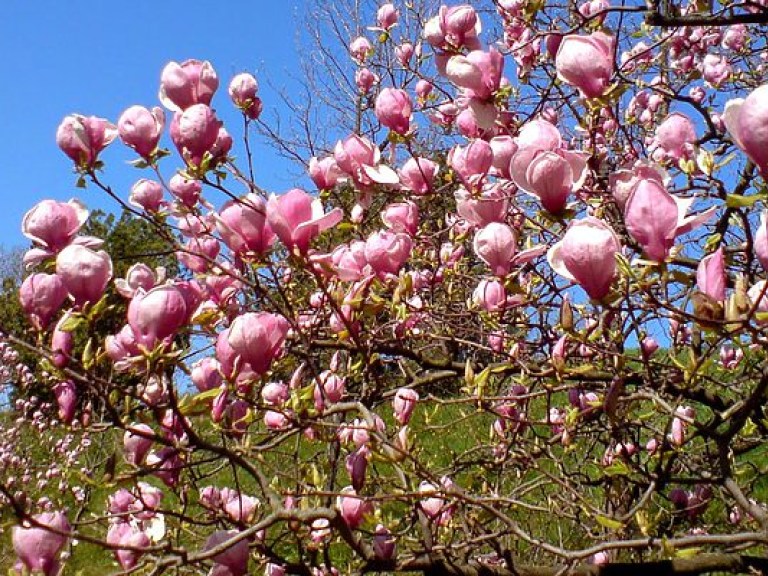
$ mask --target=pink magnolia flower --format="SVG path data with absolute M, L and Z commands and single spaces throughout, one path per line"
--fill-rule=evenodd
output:
M 315 157 L 310 158 L 308 169 L 310 177 L 317 188 L 322 190 L 334 188 L 342 174 L 333 156 L 329 156 L 319 160 Z
M 248 539 L 242 538 L 235 543 L 226 548 L 225 550 L 213 556 L 214 566 L 211 572 L 211 576 L 246 576 L 248 572 L 249 550 Z M 218 531 L 213 533 L 207 540 L 203 550 L 210 550 L 219 546 L 229 541 L 238 535 L 238 531 L 234 530 L 228 531 Z M 226 568 L 226 573 L 221 569 Z
M 72 199 L 67 202 L 59 202 L 52 200 L 44 200 L 25 213 L 22 222 L 22 233 L 28 238 L 52 252 L 56 252 L 72 242 L 87 219 L 89 214 L 87 208 L 78 200 Z
M 361 36 L 354 39 L 349 46 L 349 51 L 352 58 L 359 64 L 363 64 L 373 49 L 371 44 L 366 37 Z
M 382 213 L 382 220 L 387 228 L 396 233 L 405 233 L 411 236 L 415 236 L 418 230 L 419 220 L 419 209 L 417 205 L 409 200 L 402 202 L 389 204 Z
M 448 61 L 446 67 L 446 75 L 450 81 L 461 88 L 465 89 L 467 97 L 482 100 L 488 100 L 499 89 L 504 67 L 504 58 L 496 49 L 492 48 L 488 51 L 476 50 L 469 53 L 465 56 L 461 55 L 452 56 Z
M 714 88 L 717 88 L 731 76 L 731 67 L 726 57 L 713 54 L 707 54 L 704 58 L 701 65 L 702 76 L 707 83 Z
M 343 219 L 343 213 L 340 208 L 336 208 L 325 214 L 322 202 L 319 198 L 314 198 L 304 191 L 299 189 L 293 189 L 280 196 L 271 195 L 266 206 L 267 220 L 271 228 L 284 245 L 291 249 L 296 248 L 302 253 L 306 253 L 309 249 L 311 241 L 322 232 L 338 224 Z
M 374 85 L 378 83 L 380 80 L 379 76 L 374 73 L 367 67 L 363 67 L 358 69 L 355 74 L 355 83 L 363 94 L 368 94 Z
M 380 162 L 380 150 L 376 145 L 367 139 L 353 133 L 342 141 L 338 141 L 334 149 L 334 154 L 338 167 L 358 184 L 362 186 L 369 186 L 375 183 L 395 185 L 399 183 L 397 173 L 393 170 Z
M 251 120 L 256 120 L 260 116 L 263 107 L 261 99 L 257 96 L 258 90 L 258 83 L 256 79 L 253 75 L 246 73 L 242 73 L 235 76 L 230 82 L 228 90 L 230 97 L 235 105 Z
M 167 284 L 152 288 L 146 293 L 140 289 L 133 297 L 128 307 L 127 317 L 129 325 L 133 331 L 136 343 L 151 351 L 161 342 L 167 343 L 186 322 L 191 311 L 187 309 L 187 303 L 181 291 L 174 285 Z
M 59 573 L 58 554 L 66 543 L 68 538 L 67 534 L 71 532 L 71 527 L 63 512 L 46 512 L 32 517 L 41 527 L 31 527 L 15 526 L 12 530 L 12 540 L 14 551 L 22 565 L 31 572 L 39 572 L 46 576 L 54 576 Z
M 119 294 L 126 298 L 133 298 L 137 291 L 142 288 L 146 293 L 158 284 L 162 283 L 165 278 L 165 269 L 161 267 L 155 270 L 143 263 L 138 263 L 131 266 L 128 270 L 124 279 L 115 279 L 115 286 Z
M 732 99 L 726 104 L 723 119 L 726 127 L 734 142 L 757 166 L 765 177 L 768 173 L 768 83 L 756 89 L 748 95 L 746 99 Z
M 474 226 L 482 227 L 492 222 L 505 222 L 508 213 L 511 193 L 509 189 L 497 184 L 491 184 L 483 187 L 479 194 L 472 194 L 464 188 L 459 188 L 454 194 L 457 207 L 457 214 Z
M 376 116 L 382 125 L 399 134 L 404 135 L 409 132 L 410 124 L 410 118 L 412 111 L 412 103 L 408 93 L 401 89 L 389 88 L 383 88 L 377 97 L 375 103 L 375 112 Z
M 396 542 L 395 538 L 387 528 L 381 524 L 376 525 L 373 541 L 373 547 L 376 557 L 383 560 L 388 560 L 394 557 L 396 548 Z
M 415 87 L 415 92 L 417 97 L 423 100 L 427 99 L 432 92 L 434 88 L 433 84 L 428 81 L 424 79 L 420 79 L 417 83 Z
M 100 152 L 110 144 L 119 135 L 116 127 L 105 119 L 94 117 L 87 117 L 76 114 L 66 116 L 57 129 L 56 138 L 57 144 L 62 151 L 75 162 L 76 167 L 89 170 L 95 166 Z
M 123 570 L 131 570 L 136 566 L 142 554 L 138 549 L 150 547 L 151 543 L 149 536 L 137 527 L 126 521 L 118 521 L 110 526 L 106 538 L 107 543 L 117 548 L 114 551 L 115 557 Z
M 51 351 L 53 355 L 52 361 L 55 366 L 59 368 L 63 368 L 67 366 L 71 360 L 74 347 L 74 337 L 72 333 L 68 331 L 64 331 L 65 323 L 70 319 L 71 315 L 67 312 L 60 318 L 53 331 L 51 339 Z
M 268 371 L 273 361 L 282 351 L 284 342 L 291 326 L 286 319 L 279 315 L 263 312 L 256 313 L 250 312 L 237 317 L 232 323 L 227 337 L 227 341 L 236 354 L 249 364 L 252 370 L 258 374 L 263 374 Z
M 19 297 L 21 305 L 31 324 L 38 330 L 43 330 L 49 325 L 53 317 L 67 298 L 67 289 L 61 278 L 55 274 L 35 273 L 24 279 L 19 291 Z
M 95 251 L 81 245 L 73 244 L 63 249 L 58 255 L 56 261 L 56 273 L 61 279 L 68 292 L 73 298 L 76 305 L 80 306 L 88 302 L 94 303 L 101 298 L 113 274 L 112 262 L 110 256 L 104 251 Z
M 57 383 L 53 388 L 53 392 L 57 402 L 59 419 L 65 424 L 70 424 L 74 418 L 75 413 L 77 406 L 77 389 L 74 383 L 69 380 Z
M 493 160 L 492 165 L 494 173 L 498 176 L 505 179 L 511 179 L 510 166 L 511 161 L 518 150 L 518 145 L 513 137 L 506 135 L 493 137 L 489 142 L 493 153 Z
M 546 120 L 538 119 L 526 124 L 521 130 L 516 140 L 517 150 L 512 157 L 509 169 L 511 178 L 521 188 L 538 196 L 547 210 L 557 214 L 565 207 L 568 195 L 581 187 L 588 173 L 585 154 L 564 149 L 562 139 L 557 128 Z
M 507 275 L 513 267 L 528 262 L 544 252 L 547 248 L 540 246 L 517 253 L 517 234 L 511 227 L 504 223 L 492 222 L 477 231 L 474 237 L 473 245 L 476 255 L 490 267 L 493 274 L 502 277 Z
M 347 244 L 340 245 L 330 255 L 330 264 L 339 280 L 344 281 L 357 281 L 367 276 L 372 274 L 365 253 L 366 241 L 354 241 Z
M 171 62 L 166 65 L 161 73 L 160 88 L 158 96 L 163 105 L 175 112 L 179 112 L 198 104 L 210 105 L 213 96 L 219 85 L 218 77 L 210 62 L 191 59 L 180 64 L 176 62 Z
M 170 126 L 171 138 L 179 152 L 188 164 L 195 166 L 200 165 L 207 152 L 212 158 L 215 154 L 217 145 L 222 127 L 213 110 L 205 104 L 194 104 L 181 112 L 176 112 Z
M 261 197 L 255 194 L 249 194 L 243 198 L 226 202 L 215 216 L 217 229 L 224 243 L 235 253 L 241 255 L 249 252 L 260 255 L 267 251 L 274 241 L 275 235 L 267 220 L 267 204 Z
M 168 187 L 172 195 L 180 201 L 186 207 L 191 208 L 195 206 L 199 200 L 202 190 L 202 186 L 199 181 L 189 179 L 177 173 L 169 180 Z
M 352 486 L 347 486 L 341 490 L 341 494 L 337 501 L 337 506 L 343 519 L 350 529 L 356 529 L 361 525 L 365 517 L 373 513 L 373 505 L 362 497 L 357 496 L 357 493 Z
M 471 50 L 480 48 L 478 37 L 481 27 L 479 19 L 475 10 L 472 6 L 466 4 L 457 6 L 448 7 L 444 5 L 440 7 L 438 15 L 428 20 L 424 27 L 423 35 L 427 42 L 434 47 L 442 50 L 452 48 L 458 48 L 465 47 Z
M 224 512 L 235 522 L 246 523 L 251 522 L 260 503 L 257 498 L 243 494 L 231 488 L 225 487 L 220 491 L 221 505 Z
M 467 188 L 473 191 L 480 189 L 493 163 L 493 151 L 489 143 L 483 140 L 476 139 L 472 140 L 466 147 L 458 146 L 451 149 L 448 155 L 448 162 L 451 167 L 457 174 Z
M 481 280 L 473 292 L 472 299 L 473 304 L 488 312 L 496 312 L 501 311 L 507 306 L 507 295 L 503 284 L 497 280 Z
M 721 302 L 725 301 L 726 291 L 726 281 L 725 260 L 723 247 L 722 246 L 713 253 L 703 258 L 698 265 L 696 276 L 698 289 L 715 300 Z
M 753 245 L 754 251 L 757 258 L 765 270 L 768 270 L 768 211 L 762 211 L 760 219 L 760 223 L 754 234 Z
M 415 390 L 408 388 L 400 388 L 397 391 L 393 399 L 393 409 L 395 419 L 402 425 L 406 425 L 410 420 L 417 403 L 419 400 L 419 394 Z
M 123 438 L 123 449 L 125 460 L 132 465 L 140 466 L 143 462 L 145 458 L 152 446 L 154 433 L 153 429 L 148 424 L 132 424 L 126 428 Z
M 434 180 L 439 168 L 438 164 L 426 158 L 421 158 L 413 157 L 408 159 L 399 171 L 399 178 L 402 188 L 411 191 L 417 195 L 425 195 L 433 191 Z
M 403 68 L 407 68 L 415 52 L 414 46 L 409 42 L 405 42 L 395 47 L 395 54 L 396 58 Z
M 147 179 L 140 179 L 132 186 L 129 198 L 129 203 L 145 210 L 150 213 L 155 213 L 159 211 L 164 204 L 163 197 L 164 191 L 162 186 L 158 181 Z
M 580 220 L 572 221 L 563 238 L 550 249 L 547 255 L 549 263 L 558 274 L 576 282 L 585 290 L 590 297 L 599 300 L 608 294 L 616 274 L 616 265 L 615 256 L 622 250 L 619 238 L 610 226 L 601 220 L 590 216 Z
M 142 106 L 135 105 L 125 110 L 119 119 L 117 127 L 119 135 L 124 144 L 135 150 L 143 158 L 149 160 L 156 150 L 165 125 L 165 112 L 159 107 L 154 107 L 150 110 Z
M 623 211 L 627 200 L 632 191 L 639 181 L 643 179 L 654 180 L 661 184 L 666 186 L 670 180 L 669 176 L 665 170 L 660 166 L 651 162 L 641 161 L 637 161 L 631 169 L 622 169 L 612 173 L 609 177 L 609 184 L 612 195 L 619 208 Z
M 222 382 L 222 376 L 219 370 L 219 362 L 214 358 L 210 357 L 206 357 L 193 364 L 190 373 L 190 377 L 193 383 L 200 393 L 219 387 Z
M 385 3 L 378 9 L 376 17 L 378 26 L 383 30 L 387 31 L 397 24 L 399 17 L 399 12 L 392 3 Z
M 696 140 L 695 127 L 688 117 L 679 113 L 673 113 L 666 117 L 656 128 L 652 146 L 655 150 L 654 158 L 658 157 L 670 159 L 676 162 L 683 158 L 691 158 Z
M 558 78 L 578 89 L 584 98 L 597 98 L 604 95 L 609 87 L 614 68 L 614 38 L 602 32 L 595 32 L 588 36 L 569 35 L 564 37 L 560 43 L 556 57 L 556 66 Z
M 624 210 L 625 225 L 632 238 L 640 244 L 649 259 L 659 262 L 665 261 L 676 237 L 701 225 L 715 213 L 717 207 L 712 207 L 695 216 L 686 215 L 694 199 L 682 199 L 672 196 L 658 180 L 648 179 L 641 179 L 634 187 L 627 200 Z
M 748 35 L 746 26 L 743 24 L 736 24 L 728 27 L 723 35 L 721 43 L 723 47 L 737 52 L 743 50 Z
M 367 262 L 375 273 L 381 277 L 396 276 L 411 254 L 412 242 L 411 238 L 406 234 L 387 231 L 379 231 L 371 234 L 365 242 L 365 255 Z

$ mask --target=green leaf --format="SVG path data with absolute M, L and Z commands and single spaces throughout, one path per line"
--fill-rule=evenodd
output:
M 595 519 L 600 525 L 613 531 L 617 531 L 623 528 L 623 523 L 610 517 L 600 514 L 595 515 Z
M 610 476 L 627 476 L 630 474 L 630 470 L 626 464 L 620 460 L 615 460 L 611 465 L 607 466 L 604 470 L 605 475 Z
M 726 198 L 726 205 L 731 208 L 752 207 L 755 203 L 761 199 L 760 195 L 746 196 L 735 194 L 729 194 Z

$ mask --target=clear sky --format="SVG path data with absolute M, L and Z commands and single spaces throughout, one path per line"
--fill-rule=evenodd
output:
M 202 2 L 177 0 L 120 2 L 109 0 L 3 0 L 0 18 L 0 46 L 2 77 L 0 84 L 0 157 L 2 161 L 0 228 L 0 245 L 27 245 L 19 229 L 22 215 L 38 201 L 48 197 L 63 200 L 77 196 L 90 207 L 115 208 L 96 189 L 76 189 L 70 161 L 55 145 L 55 130 L 64 116 L 73 112 L 107 118 L 116 123 L 121 112 L 132 104 L 159 105 L 157 94 L 160 72 L 167 61 L 194 58 L 211 61 L 219 75 L 221 83 L 213 104 L 237 141 L 241 135 L 241 121 L 231 105 L 225 89 L 232 75 L 246 70 L 259 78 L 267 118 L 276 110 L 283 112 L 278 94 L 269 85 L 290 90 L 297 65 L 298 27 L 301 0 L 227 0 L 223 2 Z M 278 193 L 297 183 L 297 170 L 266 147 L 256 148 L 257 183 Z M 105 179 L 126 198 L 132 182 L 151 174 L 126 166 L 125 161 L 136 156 L 117 141 L 102 155 L 107 164 Z M 180 161 L 166 158 L 164 172 L 172 174 Z

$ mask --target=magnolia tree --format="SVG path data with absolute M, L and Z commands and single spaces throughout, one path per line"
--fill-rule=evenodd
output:
M 260 120 L 262 105 L 255 77 L 243 73 L 228 80 L 228 100 L 211 63 L 195 60 L 169 63 L 160 73 L 159 107 L 130 106 L 116 121 L 72 114 L 58 126 L 57 145 L 72 159 L 81 186 L 108 194 L 174 244 L 183 275 L 173 277 L 138 260 L 118 279 L 100 239 L 79 233 L 89 214 L 81 200 L 46 200 L 29 210 L 21 227 L 31 242 L 20 300 L 31 326 L 26 334 L 4 334 L 5 380 L 24 387 L 34 376 L 17 362 L 18 349 L 35 351 L 56 405 L 20 396 L 0 440 L 0 494 L 18 524 L 10 531 L 17 573 L 59 574 L 84 543 L 118 564 L 123 573 L 240 575 L 393 572 L 476 575 L 636 572 L 695 573 L 766 569 L 760 555 L 768 541 L 768 496 L 765 485 L 768 289 L 768 219 L 761 214 L 768 171 L 768 72 L 764 2 L 648 5 L 591 0 L 579 5 L 500 0 L 488 5 L 380 4 L 360 13 L 368 19 L 353 35 L 338 27 L 346 60 L 334 59 L 335 111 L 348 120 L 320 129 L 339 140 L 323 151 L 322 138 L 293 145 Z M 254 179 L 250 142 L 255 124 L 299 158 L 312 149 L 306 168 L 313 187 L 269 194 Z M 109 187 L 102 151 L 120 143 L 134 150 L 143 176 L 125 195 Z M 242 110 L 244 152 L 239 160 L 213 106 Z M 122 326 L 107 334 L 99 320 L 122 302 L 127 310 Z M 24 448 L 28 429 L 48 440 L 47 453 Z M 175 152 L 159 147 L 167 131 Z

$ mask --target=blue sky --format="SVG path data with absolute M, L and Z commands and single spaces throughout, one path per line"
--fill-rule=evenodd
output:
M 114 208 L 114 204 L 93 188 L 76 189 L 70 161 L 55 145 L 55 131 L 63 116 L 73 112 L 104 117 L 116 122 L 121 112 L 132 104 L 159 105 L 157 94 L 160 71 L 168 61 L 194 58 L 211 60 L 222 82 L 213 103 L 237 142 L 241 135 L 241 119 L 231 106 L 226 90 L 230 77 L 244 70 L 255 74 L 259 80 L 267 119 L 275 109 L 283 112 L 278 94 L 269 85 L 290 90 L 298 61 L 299 12 L 302 0 L 230 0 L 220 4 L 174 0 L 159 2 L 116 2 L 89 0 L 4 0 L 0 24 L 0 52 L 3 56 L 3 78 L 0 89 L 0 158 L 4 159 L 0 192 L 3 209 L 0 215 L 0 246 L 27 245 L 19 230 L 22 215 L 37 202 L 45 198 L 64 200 L 77 196 L 90 207 Z M 255 148 L 257 183 L 270 190 L 282 191 L 297 183 L 297 168 L 281 159 L 270 149 L 264 146 Z M 117 141 L 102 155 L 107 164 L 105 180 L 126 197 L 133 181 L 151 174 L 127 166 L 124 162 L 136 156 Z M 172 174 L 179 160 L 166 158 L 164 172 Z

